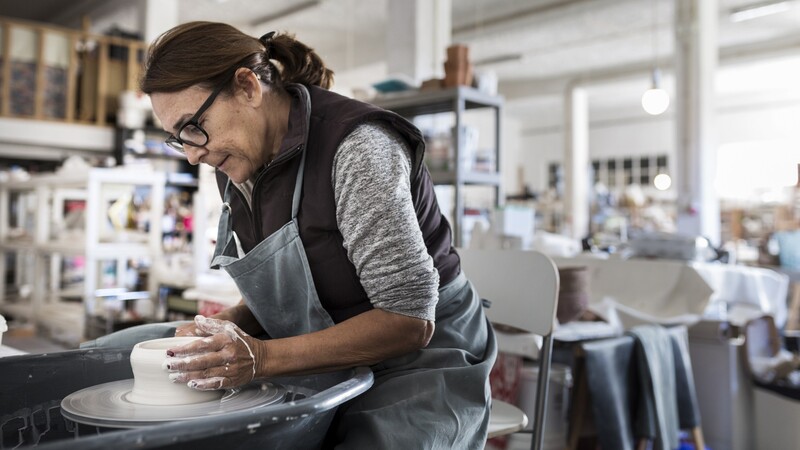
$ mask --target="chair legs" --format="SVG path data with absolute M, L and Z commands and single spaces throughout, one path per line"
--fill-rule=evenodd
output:
M 588 395 L 588 382 L 586 381 L 584 355 L 582 348 L 578 346 L 575 350 L 574 385 L 574 390 L 571 401 L 567 447 L 568 450 L 576 450 L 583 430 L 585 417 L 589 412 L 590 407 Z
M 535 413 L 531 446 L 531 450 L 539 450 L 543 447 L 544 433 L 544 427 L 546 416 L 546 400 L 548 396 L 548 391 L 550 375 L 552 348 L 552 334 L 544 335 L 539 360 L 539 375 L 538 373 Z

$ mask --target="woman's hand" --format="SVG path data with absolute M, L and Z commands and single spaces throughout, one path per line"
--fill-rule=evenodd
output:
M 176 327 L 175 334 L 176 337 L 182 337 L 211 336 L 208 333 L 203 331 L 198 328 L 195 322 L 190 322 Z
M 208 318 L 198 315 L 193 325 L 196 329 L 194 336 L 208 336 L 189 344 L 167 350 L 168 357 L 165 362 L 166 367 L 170 372 L 170 379 L 174 382 L 186 382 L 189 387 L 202 390 L 226 389 L 244 385 L 256 378 L 256 353 L 259 349 L 260 341 L 248 335 L 231 321 Z M 189 330 L 188 325 L 181 328 Z

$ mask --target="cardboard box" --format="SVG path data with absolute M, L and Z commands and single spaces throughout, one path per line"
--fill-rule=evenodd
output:
M 450 62 L 462 62 L 467 63 L 469 59 L 469 54 L 468 47 L 464 45 L 459 44 L 455 44 L 447 47 L 447 60 Z

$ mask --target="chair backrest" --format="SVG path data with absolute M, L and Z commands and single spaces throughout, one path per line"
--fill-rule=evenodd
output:
M 545 254 L 535 251 L 511 250 L 457 249 L 461 259 L 461 267 L 468 279 L 472 282 L 481 298 L 491 301 L 491 305 L 485 312 L 492 322 L 507 325 L 540 335 L 547 335 L 551 333 L 555 319 L 559 287 L 559 274 L 554 262 Z

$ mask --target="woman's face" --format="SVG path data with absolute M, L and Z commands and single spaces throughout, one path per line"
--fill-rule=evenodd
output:
M 265 126 L 245 93 L 237 89 L 234 94 L 220 93 L 200 116 L 194 119 L 209 137 L 207 143 L 201 147 L 184 144 L 183 149 L 189 162 L 194 165 L 204 163 L 223 171 L 233 182 L 241 183 L 252 177 L 266 162 L 268 152 L 264 151 Z M 165 131 L 177 136 L 182 125 L 194 117 L 198 110 L 209 97 L 213 91 L 197 86 L 193 86 L 181 91 L 168 93 L 158 92 L 151 94 L 154 113 L 160 120 Z

